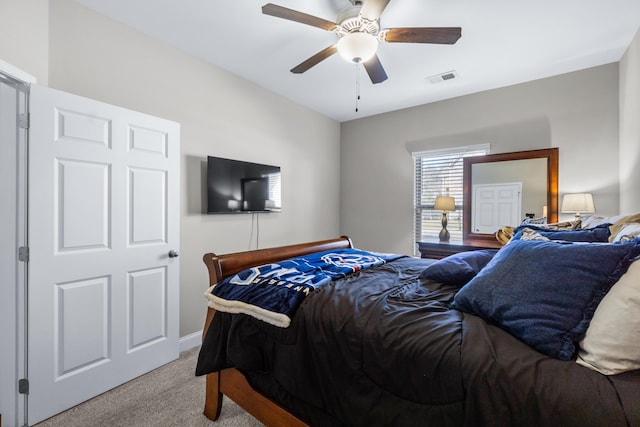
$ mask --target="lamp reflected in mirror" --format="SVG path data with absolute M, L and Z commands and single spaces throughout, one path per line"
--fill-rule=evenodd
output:
M 583 213 L 591 213 L 595 212 L 595 206 L 593 196 L 591 193 L 575 193 L 571 194 L 566 194 L 563 196 L 561 210 L 562 213 L 574 213 L 576 219 L 580 219 Z
M 439 234 L 439 240 L 442 242 L 448 242 L 450 239 L 450 234 L 447 228 L 447 211 L 455 211 L 455 201 L 454 197 L 446 196 L 437 196 L 435 202 L 434 206 L 434 210 L 442 210 L 442 229 Z

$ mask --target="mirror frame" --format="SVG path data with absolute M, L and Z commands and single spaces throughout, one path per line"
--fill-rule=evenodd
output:
M 492 154 L 482 156 L 466 157 L 463 160 L 463 242 L 470 243 L 476 242 L 479 244 L 497 242 L 494 234 L 475 233 L 471 232 L 472 172 L 472 165 L 476 164 L 529 159 L 547 158 L 547 213 L 548 222 L 553 223 L 558 221 L 558 166 L 559 161 L 558 148 L 550 148 L 546 149 L 532 150 L 516 152 Z

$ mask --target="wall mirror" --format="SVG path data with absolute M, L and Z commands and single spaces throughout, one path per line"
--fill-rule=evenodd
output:
M 463 169 L 463 240 L 467 243 L 495 242 L 495 233 L 500 227 L 508 225 L 516 226 L 529 214 L 539 217 L 544 215 L 543 209 L 546 207 L 547 222 L 557 222 L 558 216 L 558 148 L 545 149 L 495 154 L 464 158 Z

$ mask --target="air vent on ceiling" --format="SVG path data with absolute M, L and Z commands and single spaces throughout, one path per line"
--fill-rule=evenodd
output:
M 428 80 L 432 83 L 437 83 L 457 78 L 458 76 L 456 72 L 452 70 L 452 71 L 447 72 L 429 77 L 428 76 Z

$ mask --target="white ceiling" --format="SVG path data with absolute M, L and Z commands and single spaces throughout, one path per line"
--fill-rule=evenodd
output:
M 392 0 L 382 15 L 380 22 L 382 28 L 399 27 L 462 27 L 462 36 L 455 45 L 380 43 L 378 55 L 389 77 L 387 81 L 373 86 L 364 70 L 342 60 L 339 55 L 334 55 L 302 74 L 294 75 L 288 70 L 336 41 L 336 34 L 318 28 L 262 14 L 261 7 L 268 2 L 334 21 L 341 10 L 350 5 L 349 0 L 240 0 L 233 1 L 197 0 L 75 0 L 81 4 L 179 48 L 324 115 L 341 122 L 449 98 L 619 61 L 640 26 L 640 0 L 484 0 Z M 433 84 L 427 78 L 454 70 L 459 78 Z M 359 112 L 355 112 L 357 79 L 360 90 Z

